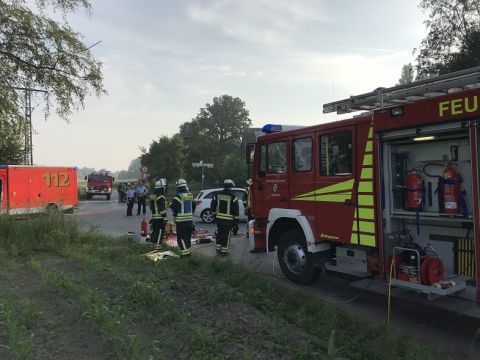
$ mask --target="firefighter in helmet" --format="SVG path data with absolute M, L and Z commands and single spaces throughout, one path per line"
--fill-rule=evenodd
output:
M 152 217 L 150 221 L 152 228 L 152 236 L 151 241 L 155 244 L 160 245 L 163 240 L 165 232 L 165 226 L 167 222 L 167 211 L 165 193 L 166 186 L 165 181 L 162 179 L 154 183 L 154 194 L 150 198 L 150 208 L 152 213 Z
M 177 192 L 170 206 L 173 212 L 176 225 L 177 239 L 178 246 L 181 250 L 181 257 L 191 256 L 191 237 L 193 229 L 193 213 L 195 209 L 195 203 L 193 200 L 193 196 L 189 190 L 185 179 L 179 179 L 176 183 Z
M 224 256 L 228 255 L 230 240 L 232 234 L 232 230 L 236 227 L 238 230 L 239 208 L 238 200 L 232 189 L 235 185 L 233 181 L 227 178 L 224 182 L 224 189 L 212 197 L 211 209 L 215 217 L 217 228 L 216 247 L 217 255 Z

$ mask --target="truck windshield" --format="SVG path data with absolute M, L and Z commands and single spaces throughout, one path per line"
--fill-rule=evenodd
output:
M 88 177 L 88 181 L 91 182 L 107 182 L 109 181 L 108 176 L 104 175 L 91 175 Z

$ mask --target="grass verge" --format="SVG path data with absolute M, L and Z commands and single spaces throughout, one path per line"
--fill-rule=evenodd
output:
M 273 358 L 296 359 L 446 359 L 459 357 L 422 346 L 414 341 L 350 317 L 335 307 L 323 302 L 313 295 L 286 287 L 277 281 L 245 270 L 226 261 L 193 257 L 189 259 L 171 259 L 156 263 L 146 260 L 140 255 L 148 249 L 125 238 L 112 238 L 95 232 L 81 233 L 71 219 L 55 213 L 26 220 L 0 219 L 0 268 L 11 280 L 21 276 L 21 269 L 28 268 L 37 273 L 42 281 L 26 278 L 35 283 L 36 292 L 28 293 L 28 289 L 4 288 L 0 300 L 2 321 L 6 324 L 9 347 L 17 358 L 36 357 L 38 349 L 28 345 L 26 331 L 29 318 L 34 318 L 36 311 L 28 306 L 24 316 L 11 310 L 25 298 L 25 291 L 32 300 L 42 292 L 53 292 L 67 304 L 74 323 L 88 328 L 91 334 L 100 334 L 97 346 L 108 354 L 102 353 L 103 358 L 148 359 L 176 358 L 203 359 L 269 359 Z M 73 352 L 80 357 L 86 350 L 79 345 Z M 68 334 L 71 339 L 85 336 L 83 332 Z M 38 337 L 43 335 L 34 328 L 30 331 Z

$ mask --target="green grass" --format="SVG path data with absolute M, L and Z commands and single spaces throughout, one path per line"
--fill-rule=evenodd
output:
M 384 329 L 352 318 L 332 305 L 323 302 L 308 292 L 288 288 L 273 278 L 268 278 L 246 270 L 227 261 L 194 257 L 187 259 L 170 259 L 156 263 L 149 261 L 140 255 L 148 250 L 126 238 L 112 238 L 96 232 L 81 233 L 71 218 L 57 214 L 16 221 L 0 216 L 0 269 L 15 274 L 15 267 L 8 264 L 26 262 L 45 283 L 45 291 L 53 290 L 68 303 L 74 319 L 98 333 L 115 358 L 139 359 L 148 358 L 222 359 L 232 349 L 243 358 L 274 358 L 284 355 L 296 359 L 414 359 L 455 358 Z M 31 326 L 39 311 L 32 303 L 22 302 L 22 312 L 13 317 L 12 306 L 20 301 L 13 293 L 1 297 L 2 310 L 0 315 L 8 325 L 9 343 L 17 357 L 32 354 L 24 331 Z M 219 304 L 228 304 L 226 309 L 219 308 Z M 55 262 L 47 261 L 52 256 Z

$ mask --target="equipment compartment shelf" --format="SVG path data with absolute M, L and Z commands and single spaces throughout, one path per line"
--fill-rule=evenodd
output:
M 435 213 L 423 212 L 419 212 L 419 218 L 425 220 L 443 222 L 457 222 L 455 223 L 464 222 L 474 222 L 470 214 L 469 217 L 465 218 L 460 215 L 455 215 Z M 391 213 L 390 216 L 392 218 L 409 219 L 416 220 L 416 213 L 407 211 L 400 211 L 396 210 Z
M 396 279 L 392 279 L 391 282 L 392 285 L 417 291 L 424 293 L 428 295 L 435 294 L 435 295 L 446 296 L 457 292 L 465 289 L 467 284 L 463 281 L 458 282 L 453 286 L 444 289 L 426 285 L 423 285 L 415 283 Z

